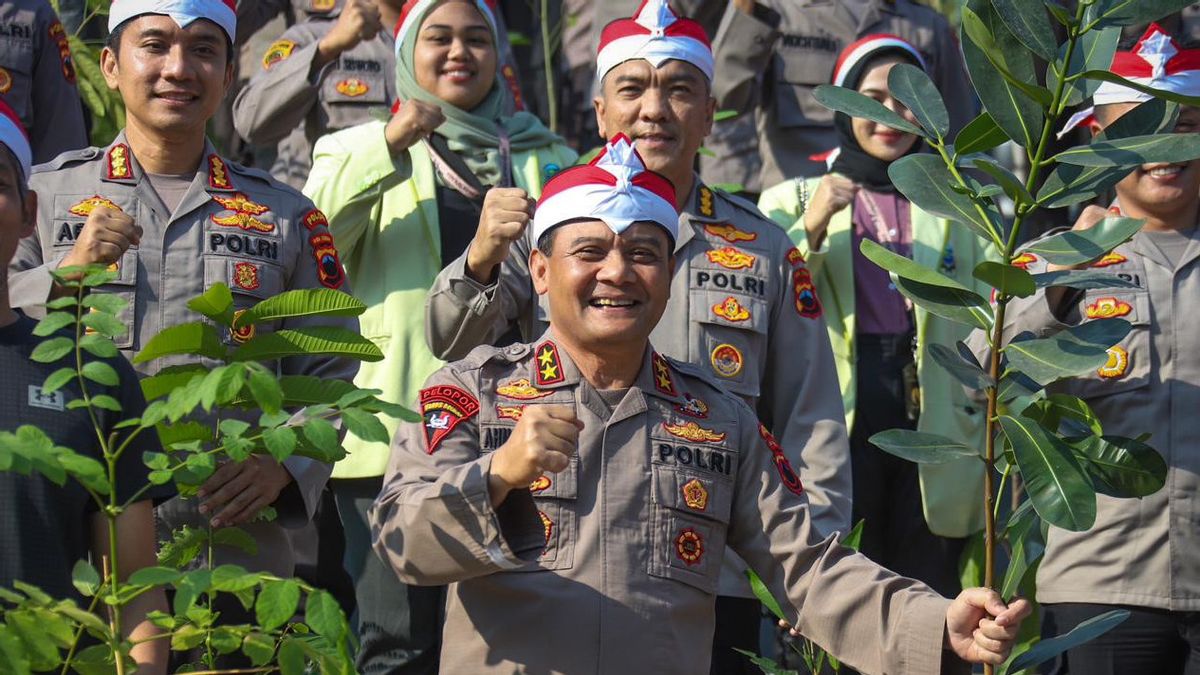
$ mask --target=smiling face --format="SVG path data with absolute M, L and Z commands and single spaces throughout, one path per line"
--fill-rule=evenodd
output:
M 192 21 L 185 30 L 169 17 L 162 15 L 144 15 L 127 21 L 120 36 L 119 53 L 106 47 L 101 54 L 101 68 L 109 87 L 119 91 L 125 104 L 129 126 L 164 134 L 203 134 L 207 121 L 217 110 L 233 76 L 233 67 L 227 57 L 227 36 L 215 23 L 207 20 Z
M 637 143 L 637 148 L 648 169 L 664 174 L 677 185 L 684 184 L 680 177 L 691 174 L 696 154 L 711 129 L 716 104 L 705 76 L 697 67 L 679 60 L 671 59 L 656 68 L 643 58 L 624 62 L 609 71 L 602 81 L 602 97 L 594 100 L 601 137 L 608 139 L 622 132 Z
M 666 307 L 674 265 L 671 240 L 662 227 L 649 223 L 635 223 L 618 236 L 601 220 L 580 220 L 560 225 L 552 231 L 552 245 L 548 253 L 535 248 L 530 257 L 530 270 L 538 295 L 548 295 L 553 327 L 557 335 L 585 350 L 599 354 L 623 353 L 639 359 L 650 334 Z
M 1142 164 L 1116 185 L 1117 196 L 1123 212 L 1129 215 L 1165 215 L 1179 212 L 1189 206 L 1200 197 L 1200 159 L 1189 162 Z M 1174 133 L 1188 133 L 1200 131 L 1200 109 L 1192 106 L 1181 106 Z M 1101 128 L 1106 127 L 1122 115 L 1136 107 L 1138 103 L 1123 103 L 1099 106 L 1096 110 L 1097 120 Z
M 37 194 L 22 187 L 23 179 L 17 158 L 4 146 L 0 145 L 0 262 L 7 266 L 17 250 L 19 240 L 32 234 L 36 222 L 37 204 Z M 0 288 L 5 283 L 0 280 Z
M 497 52 L 489 25 L 473 3 L 455 0 L 440 5 L 426 17 L 418 33 L 413 54 L 413 67 L 416 81 L 423 89 L 462 110 L 472 110 L 486 98 L 494 85 L 497 71 Z
M 866 153 L 885 162 L 891 162 L 901 157 L 911 149 L 917 139 L 915 135 L 898 131 L 887 126 L 862 118 L 851 118 L 851 126 L 855 139 Z M 907 108 L 892 96 L 888 84 L 888 75 L 896 64 L 905 62 L 898 58 L 892 57 L 884 57 L 868 65 L 860 82 L 857 91 L 879 102 L 910 122 L 916 123 L 915 118 Z

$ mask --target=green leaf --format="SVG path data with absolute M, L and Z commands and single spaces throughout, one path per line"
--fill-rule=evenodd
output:
M 127 579 L 127 583 L 133 585 L 147 585 L 160 586 L 169 584 L 173 584 L 181 578 L 183 574 L 180 570 L 168 567 L 157 566 L 142 568 L 132 573 Z
M 196 364 L 173 366 L 162 369 L 158 374 L 141 379 L 141 385 L 144 396 L 149 401 L 169 395 L 172 391 L 190 386 L 193 379 L 202 376 L 208 372 L 208 368 L 201 364 Z
M 115 369 L 107 363 L 100 361 L 90 361 L 84 364 L 80 372 L 86 378 L 94 382 L 107 386 L 114 387 L 120 385 L 120 379 Z
M 271 636 L 261 633 L 251 633 L 245 636 L 242 645 L 242 650 L 253 666 L 261 666 L 270 661 L 274 654 L 274 640 Z
M 93 597 L 98 591 L 101 584 L 101 578 L 99 573 L 94 566 L 85 560 L 78 560 L 74 566 L 72 572 L 72 585 L 85 597 Z
M 825 107 L 838 112 L 842 112 L 851 117 L 867 119 L 879 123 L 896 130 L 923 137 L 927 134 L 919 127 L 906 120 L 897 113 L 886 107 L 878 101 L 849 88 L 830 85 L 819 85 L 813 92 L 814 98 Z
M 119 315 L 129 303 L 122 296 L 105 293 L 90 293 L 83 298 L 79 305 L 89 309 L 92 309 L 112 315 Z
M 366 310 L 365 303 L 346 293 L 331 289 L 302 289 L 284 292 L 260 302 L 239 317 L 239 325 L 243 325 L 247 322 L 261 323 L 288 318 L 326 316 L 358 316 Z
M 798 671 L 787 669 L 779 665 L 769 658 L 758 655 L 750 651 L 734 647 L 733 651 L 740 653 L 748 659 L 751 663 L 757 667 L 766 675 L 798 675 Z
M 48 314 L 45 318 L 38 322 L 33 330 L 34 336 L 43 337 L 49 336 L 75 324 L 75 315 L 64 312 L 53 312 Z
M 1128 240 L 1141 229 L 1145 221 L 1124 217 L 1112 217 L 1101 220 L 1094 226 L 1086 230 L 1069 230 L 1035 242 L 1023 250 L 1044 257 L 1048 262 L 1059 265 L 1078 265 L 1094 261 L 1111 251 L 1115 247 Z
M 251 556 L 257 555 L 257 543 L 252 536 L 244 530 L 234 527 L 224 527 L 213 532 L 212 539 L 214 545 L 231 547 Z
M 1137 284 L 1114 274 L 1097 270 L 1065 270 L 1035 274 L 1032 278 L 1038 288 L 1058 286 L 1080 289 L 1129 288 L 1140 288 Z
M 1152 447 L 1134 439 L 1113 436 L 1091 437 L 1070 443 L 1076 456 L 1092 479 L 1095 489 L 1102 494 L 1119 498 L 1139 498 L 1151 495 L 1164 487 L 1168 467 L 1161 454 Z
M 375 415 L 356 409 L 346 409 L 341 412 L 342 419 L 348 431 L 363 440 L 372 442 L 387 443 L 391 442 L 391 436 L 385 427 Z
M 79 346 L 93 356 L 104 359 L 113 358 L 119 356 L 119 351 L 111 339 L 107 337 L 97 334 L 86 334 L 79 339 Z
M 1032 55 L 1019 43 L 987 0 L 969 0 L 962 8 L 962 24 L 965 35 L 960 40 L 968 73 L 985 109 L 1012 140 L 1021 146 L 1032 149 L 1039 143 L 1044 116 L 1042 105 L 1011 81 L 1038 82 Z M 994 66 L 993 61 L 1003 62 L 1008 77 Z
M 1072 420 L 1088 433 L 1098 436 L 1104 433 L 1100 421 L 1087 403 L 1081 399 L 1065 394 L 1057 393 L 1048 395 L 1045 399 L 1036 402 L 1023 413 L 1027 416 L 1034 417 L 1047 429 L 1058 430 L 1063 420 Z
M 206 530 L 185 526 L 172 531 L 172 540 L 161 544 L 158 553 L 158 564 L 168 567 L 181 568 L 193 561 L 199 553 L 202 545 L 206 543 L 208 536 Z
M 74 350 L 75 344 L 72 339 L 65 337 L 56 337 L 40 342 L 30 355 L 31 360 L 41 363 L 51 363 L 62 358 Z
M 264 443 L 268 451 L 277 461 L 282 462 L 293 454 L 297 445 L 297 436 L 292 428 L 284 426 L 268 430 L 263 434 Z
M 1122 26 L 1136 26 L 1158 20 L 1170 14 L 1183 10 L 1193 3 L 1186 0 L 1115 0 L 1112 2 L 1103 4 L 1104 10 L 1101 16 L 1105 24 L 1110 24 Z
M 893 429 L 873 434 L 869 441 L 884 451 L 912 462 L 924 464 L 941 464 L 967 457 L 979 457 L 980 453 L 972 448 L 939 435 L 905 429 Z
M 24 645 L 32 667 L 36 671 L 42 671 L 49 670 L 60 662 L 59 651 L 48 633 L 43 629 L 37 616 L 31 611 L 26 609 L 7 611 L 5 618 L 9 628 L 13 629 Z
M 201 295 L 191 300 L 187 303 L 188 308 L 227 328 L 232 325 L 233 311 L 233 298 L 230 289 L 223 283 L 215 283 Z
M 999 244 L 995 228 L 990 220 L 980 213 L 980 208 L 967 196 L 956 191 L 951 187 L 959 184 L 940 157 L 932 154 L 914 154 L 902 158 L 892 163 L 888 169 L 888 174 L 897 188 L 917 206 L 928 213 L 961 223 L 986 240 Z M 993 216 L 998 220 L 998 213 L 993 212 Z
M 1043 0 L 1044 4 L 1054 18 L 1063 26 L 1069 28 L 1075 26 L 1076 22 L 1072 13 L 1054 0 Z
M 283 403 L 283 391 L 278 381 L 274 375 L 263 370 L 255 368 L 250 371 L 248 378 L 248 385 L 255 402 L 265 413 L 277 412 L 281 410 Z
M 1041 0 L 992 0 L 995 10 L 1008 28 L 1026 47 L 1046 61 L 1053 61 L 1058 50 L 1058 42 L 1050 25 L 1046 18 L 1044 5 Z
M 182 354 L 202 356 L 214 359 L 224 359 L 226 351 L 213 325 L 202 322 L 193 322 L 169 327 L 161 331 L 151 339 L 133 359 L 133 363 L 138 364 L 171 355 Z
M 738 117 L 741 114 L 736 110 L 727 109 L 725 110 L 718 110 L 714 115 L 714 122 L 719 122 Z
M 841 544 L 845 547 L 855 551 L 860 551 L 861 540 L 865 524 L 865 519 L 860 519 L 842 539 Z
M 1108 141 L 1100 141 L 1071 148 L 1056 155 L 1053 160 L 1060 163 L 1088 167 L 1125 167 L 1153 163 L 1174 163 L 1190 161 L 1200 157 L 1200 134 L 1190 133 L 1172 133 L 1138 136 Z
M 1121 36 L 1121 30 L 1115 26 L 1088 31 L 1081 36 L 1072 55 L 1070 63 L 1066 65 L 1066 76 L 1072 76 L 1096 69 L 1107 69 L 1111 63 Z M 1077 105 L 1083 100 L 1091 97 L 1101 83 L 1097 80 L 1082 77 L 1069 84 L 1072 95 L 1068 97 L 1068 105 Z M 1058 84 L 1052 67 L 1047 73 L 1047 86 L 1051 88 Z M 1066 44 L 1060 49 L 1056 65 L 1061 65 L 1065 57 Z
M 974 277 L 996 289 L 1003 295 L 1025 298 L 1033 295 L 1036 291 L 1036 286 L 1031 275 L 1026 271 L 1012 265 L 1008 265 L 995 261 L 984 261 L 977 266 L 972 273 Z
M 73 477 L 89 489 L 106 497 L 111 491 L 111 486 L 108 479 L 107 471 L 104 465 L 94 458 L 69 451 L 65 451 L 57 458 L 60 465 Z
M 1127 619 L 1131 613 L 1127 610 L 1112 610 L 1082 622 L 1066 634 L 1040 641 L 1013 659 L 1008 666 L 1008 672 L 1015 673 L 1032 668 L 1050 660 L 1071 648 L 1091 641 L 1107 632 Z
M 332 595 L 324 590 L 317 589 L 308 594 L 305 610 L 305 623 L 315 632 L 335 642 L 339 641 L 348 631 L 346 619 L 339 605 Z
M 1045 543 L 1042 536 L 1041 523 L 1033 507 L 1033 502 L 1026 499 L 1009 518 L 1005 535 L 1010 546 L 1010 562 L 999 590 L 1003 598 L 1013 598 L 1026 574 L 1033 568 L 1044 553 Z
M 990 328 L 993 320 L 991 308 L 983 298 L 972 291 L 925 284 L 908 279 L 894 277 L 893 282 L 900 292 L 925 310 L 939 317 L 962 324 L 986 330 Z
M 985 111 L 970 122 L 958 133 L 954 143 L 954 149 L 957 156 L 963 156 L 990 151 L 1009 140 L 1008 136 L 997 124 L 991 114 Z
M 258 624 L 268 630 L 272 630 L 282 625 L 292 618 L 296 611 L 300 597 L 300 589 L 298 584 L 291 580 L 266 582 L 257 599 L 255 605 L 255 614 Z
M 0 625 L 0 656 L 5 664 L 11 671 L 13 675 L 32 675 L 29 659 L 24 646 L 15 628 Z
M 907 107 L 926 130 L 940 140 L 948 136 L 950 124 L 949 115 L 938 89 L 923 69 L 907 63 L 898 63 L 889 71 L 888 82 L 889 88 L 893 96 Z
M 282 641 L 278 654 L 278 662 L 280 669 L 281 675 L 304 675 L 305 671 L 305 655 L 298 639 L 285 637 Z
M 999 418 L 1004 435 L 1011 443 L 1026 491 L 1039 515 L 1051 524 L 1070 531 L 1085 531 L 1094 524 L 1096 515 L 1096 499 L 1089 480 L 1074 456 L 1070 447 L 1031 419 L 1004 415 Z
M 85 328 L 89 328 L 106 337 L 113 338 L 124 335 L 128 331 L 128 327 L 122 322 L 114 316 L 108 314 L 96 312 L 92 312 L 82 315 L 80 322 Z
M 173 601 L 174 613 L 178 615 L 186 614 L 200 596 L 211 588 L 211 571 L 207 569 L 201 569 L 188 572 L 179 580 L 175 584 L 176 591 Z
M 1035 200 L 1019 179 L 1009 170 L 990 158 L 985 156 L 973 159 L 972 164 L 977 168 L 993 178 L 1006 194 L 1017 203 L 1026 204 L 1031 203 Z
M 225 405 L 237 399 L 245 382 L 246 372 L 244 364 L 232 364 L 219 367 L 210 372 L 200 384 L 201 394 L 201 404 L 207 412 L 215 405 Z
M 764 607 L 780 620 L 788 620 L 778 602 L 767 588 L 765 584 L 759 576 L 752 570 L 747 568 L 744 572 L 750 585 L 751 590 Z
M 314 418 L 304 422 L 302 429 L 304 437 L 317 448 L 323 451 L 331 453 L 338 451 L 338 434 L 333 425 L 324 419 Z
M 42 393 L 48 395 L 60 389 L 75 378 L 76 372 L 74 368 L 65 367 L 57 370 L 47 377 L 42 386 Z
M 239 627 L 229 626 L 218 626 L 213 631 L 210 641 L 215 651 L 219 654 L 224 655 L 232 653 L 241 646 L 245 629 Z
M 972 389 L 981 390 L 994 385 L 992 378 L 973 360 L 969 361 L 965 360 L 961 354 L 941 344 L 931 343 L 926 347 L 926 353 L 952 376 L 962 384 Z
M 383 354 L 374 343 L 358 334 L 343 328 L 331 326 L 310 326 L 261 334 L 244 344 L 233 353 L 232 360 L 237 361 L 262 361 L 294 356 L 332 355 L 358 359 L 370 362 L 382 360 Z
M 207 632 L 199 627 L 194 625 L 184 625 L 176 630 L 172 635 L 170 644 L 173 651 L 186 651 L 195 648 L 204 642 L 207 636 Z
M 1107 350 L 1122 340 L 1131 331 L 1131 325 L 1123 319 L 1104 319 L 1090 321 L 1061 331 L 1045 338 L 1010 343 L 1004 350 L 1010 365 L 1039 383 L 1044 385 L 1063 378 L 1072 377 L 1098 369 L 1108 361 Z
M 348 392 L 357 389 L 352 383 L 341 380 L 332 380 L 309 376 L 284 376 L 278 379 L 284 394 L 284 405 L 290 407 L 294 406 L 299 407 L 323 403 L 332 404 Z

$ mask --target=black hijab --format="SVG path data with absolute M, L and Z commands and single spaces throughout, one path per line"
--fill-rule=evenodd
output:
M 835 112 L 834 124 L 838 139 L 839 151 L 830 170 L 847 177 L 873 192 L 892 193 L 896 191 L 887 171 L 891 163 L 872 156 L 863 149 L 854 136 L 850 117 L 843 112 Z M 850 67 L 841 86 L 857 90 L 866 72 L 883 57 L 894 57 L 918 67 L 924 66 L 906 49 L 888 45 L 863 55 Z M 921 151 L 924 144 L 919 137 L 905 155 Z

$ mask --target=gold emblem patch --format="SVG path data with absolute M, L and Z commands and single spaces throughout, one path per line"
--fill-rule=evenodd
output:
M 710 356 L 710 360 L 715 372 L 723 377 L 730 378 L 738 376 L 743 369 L 744 359 L 740 349 L 728 343 L 721 343 L 714 348 Z
M 681 490 L 685 503 L 688 507 L 697 511 L 705 511 L 708 503 L 708 492 L 703 483 L 697 479 L 693 479 L 682 486 Z
M 506 419 L 519 420 L 523 413 L 523 406 L 517 405 L 496 405 L 497 418 L 502 419 Z
M 706 255 L 709 261 L 727 269 L 734 270 L 746 269 L 752 266 L 756 260 L 755 256 L 744 252 L 731 246 L 727 246 L 720 249 L 715 249 L 706 251 Z
M 244 315 L 247 310 L 241 309 L 234 312 L 233 319 L 233 324 L 230 330 L 230 336 L 233 341 L 238 344 L 242 344 L 253 338 L 256 332 L 256 326 L 252 323 L 248 323 L 244 325 L 239 325 L 239 319 Z
M 370 88 L 368 84 L 362 80 L 357 78 L 348 78 L 337 83 L 335 87 L 337 92 L 345 96 L 353 98 L 361 96 L 367 93 Z
M 97 207 L 104 206 L 119 212 L 123 212 L 119 206 L 110 200 L 99 195 L 95 195 L 87 199 L 81 201 L 69 208 L 68 212 L 74 215 L 86 217 L 90 215 Z
M 1101 268 L 1126 262 L 1128 260 L 1124 255 L 1114 252 L 1110 252 L 1091 265 L 1093 268 Z
M 1127 351 L 1122 347 L 1118 345 L 1107 349 L 1108 359 L 1105 365 L 1098 369 L 1097 373 L 1103 378 L 1108 379 L 1118 378 L 1122 376 L 1126 373 L 1129 363 L 1129 357 Z
M 1028 269 L 1030 265 L 1038 261 L 1038 259 L 1036 255 L 1029 253 L 1023 253 L 1011 261 L 1012 266 L 1017 267 L 1024 270 Z
M 1132 309 L 1130 304 L 1114 297 L 1102 297 L 1086 307 L 1086 317 L 1090 319 L 1123 317 L 1131 313 Z
M 544 527 L 545 546 L 549 544 L 553 528 L 553 523 L 549 517 L 542 511 L 538 511 L 539 518 L 540 518 Z
M 693 442 L 707 442 L 716 443 L 724 441 L 726 437 L 726 432 L 716 432 L 702 427 L 693 421 L 689 421 L 684 424 L 669 424 L 665 422 L 662 425 L 663 429 L 672 435 Z
M 757 234 L 741 230 L 729 223 L 722 224 L 713 224 L 705 225 L 704 229 L 709 234 L 713 236 L 719 237 L 730 243 L 754 241 L 757 239 Z
M 502 384 L 496 388 L 497 395 L 516 400 L 535 400 L 552 394 L 554 392 L 540 390 L 532 386 L 528 378 L 522 378 Z
M 209 187 L 215 189 L 228 190 L 232 190 L 233 186 L 229 179 L 227 170 L 224 162 L 217 154 L 213 154 L 209 156 L 210 173 L 209 176 Z
M 244 194 L 239 192 L 230 197 L 224 197 L 213 195 L 212 199 L 229 212 L 225 215 L 213 215 L 212 220 L 215 224 L 227 227 L 235 227 L 248 231 L 267 233 L 275 231 L 275 224 L 262 222 L 257 217 L 265 214 L 270 211 L 269 207 L 251 201 Z
M 239 262 L 234 265 L 233 281 L 236 287 L 245 290 L 257 290 L 261 284 L 258 266 L 250 262 Z
M 270 45 L 263 56 L 262 63 L 264 69 L 269 69 L 279 62 L 285 60 L 291 56 L 296 46 L 296 42 L 289 40 L 278 40 Z
M 531 484 L 529 488 L 531 492 L 536 493 L 549 489 L 552 485 L 552 479 L 546 475 L 542 475 L 535 480 Z
M 0 94 L 8 94 L 13 85 L 13 79 L 10 72 L 6 69 L 0 67 Z
M 699 187 L 699 209 L 702 216 L 709 217 L 713 217 L 715 212 L 713 203 L 714 197 L 712 191 L 706 186 Z
M 715 315 L 732 322 L 740 322 L 748 320 L 751 316 L 750 312 L 733 296 L 729 296 L 721 303 L 712 306 L 712 310 Z

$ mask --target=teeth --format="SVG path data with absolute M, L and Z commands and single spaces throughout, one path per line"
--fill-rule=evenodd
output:
M 1181 172 L 1181 168 L 1177 167 L 1162 167 L 1153 169 L 1149 173 L 1150 176 L 1160 177 L 1176 175 Z
M 634 304 L 632 301 L 619 300 L 602 298 L 594 301 L 595 305 L 609 307 L 628 307 Z

